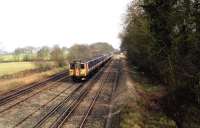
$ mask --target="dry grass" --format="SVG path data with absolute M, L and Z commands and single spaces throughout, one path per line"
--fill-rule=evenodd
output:
M 8 80 L 0 80 L 1 84 L 0 85 L 0 94 L 4 93 L 17 88 L 20 87 L 24 86 L 25 85 L 30 84 L 37 81 L 41 80 L 50 76 L 61 71 L 62 70 L 64 69 L 53 69 L 51 70 L 39 73 L 33 73 L 32 75 L 24 76 L 26 77 L 15 78 Z
M 33 64 L 35 63 L 29 62 L 10 62 L 6 63 L 0 63 L 0 76 L 5 75 L 7 75 L 15 73 L 26 70 L 34 69 L 37 67 Z

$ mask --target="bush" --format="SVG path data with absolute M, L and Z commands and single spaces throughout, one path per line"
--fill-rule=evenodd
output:
M 53 68 L 55 65 L 54 66 L 52 62 L 38 61 L 39 62 L 35 62 L 35 64 L 39 70 L 45 71 Z

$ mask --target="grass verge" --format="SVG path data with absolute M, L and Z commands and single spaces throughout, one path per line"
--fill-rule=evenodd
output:
M 6 80 L 2 80 L 4 79 L 0 80 L 1 83 L 0 86 L 0 94 L 2 94 L 11 90 L 27 85 L 38 81 L 46 78 L 62 71 L 66 69 L 64 68 L 55 68 L 47 71 L 39 72 L 37 72 L 23 77 L 17 78 L 15 78 L 7 80 L 5 79 Z
M 130 77 L 125 81 L 131 85 L 126 84 L 127 87 L 119 94 L 118 95 L 124 96 L 123 104 L 119 106 L 118 106 L 121 111 L 121 117 L 120 128 L 177 128 L 176 123 L 163 112 L 159 104 L 159 100 L 166 92 L 164 87 L 152 82 L 146 78 L 142 72 L 138 72 L 135 67 L 129 67 L 131 68 L 125 70 L 129 73 L 127 73 L 127 77 Z

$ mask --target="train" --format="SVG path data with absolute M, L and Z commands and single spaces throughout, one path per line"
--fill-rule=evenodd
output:
M 69 75 L 72 79 L 74 81 L 78 81 L 87 80 L 87 78 L 93 74 L 101 68 L 106 63 L 110 60 L 111 60 L 112 56 L 112 54 L 107 54 L 109 55 L 101 55 L 97 57 L 95 57 L 91 59 L 80 61 L 82 60 L 75 60 L 69 64 Z

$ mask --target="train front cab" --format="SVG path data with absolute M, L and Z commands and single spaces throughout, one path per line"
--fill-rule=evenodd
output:
M 73 68 L 73 74 L 72 72 L 70 76 L 72 77 L 73 81 L 78 81 L 86 79 L 87 75 L 87 67 L 86 63 L 82 63 L 79 61 L 75 61 L 74 63 L 74 67 L 72 64 Z

